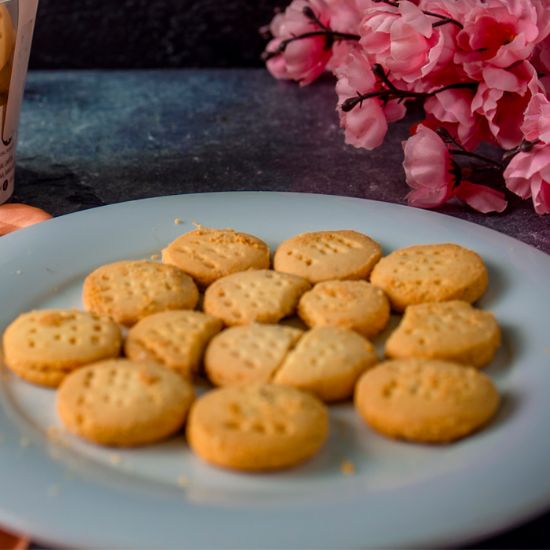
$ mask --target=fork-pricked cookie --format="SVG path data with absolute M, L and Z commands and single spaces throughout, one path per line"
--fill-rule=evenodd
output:
M 418 245 L 400 249 L 381 259 L 372 271 L 371 282 L 385 291 L 394 310 L 403 311 L 407 306 L 421 303 L 460 300 L 473 303 L 484 293 L 488 285 L 488 272 L 480 256 L 473 251 L 456 244 L 434 244 L 430 245 Z
M 129 447 L 148 444 L 162 439 L 174 433 L 183 425 L 194 397 L 192 384 L 168 368 L 152 363 L 139 363 L 123 359 L 95 363 L 71 374 L 63 382 L 58 391 L 56 404 L 60 419 L 70 432 L 92 442 L 109 446 Z
M 382 290 L 364 281 L 325 281 L 315 285 L 313 289 L 307 292 L 301 297 L 298 307 L 298 313 L 301 319 L 310 327 L 325 326 L 339 326 L 353 330 L 368 338 L 373 337 L 385 328 L 389 320 L 390 314 L 389 302 Z
M 200 227 L 182 235 L 169 244 L 162 252 L 163 263 L 174 265 L 191 275 L 200 287 L 206 287 L 218 279 L 230 274 L 251 269 L 267 269 L 270 265 L 270 253 L 268 245 L 260 239 L 252 235 L 235 231 L 231 229 L 216 229 L 204 227 Z
M 134 361 L 156 362 L 178 372 L 187 378 L 192 378 L 198 371 L 202 361 L 204 351 L 208 343 L 222 328 L 223 324 L 219 319 L 197 311 L 182 310 L 161 312 L 149 316 L 141 320 L 129 330 L 124 347 L 126 356 Z
M 131 326 L 144 317 L 161 311 L 185 309 L 194 309 L 198 301 L 198 290 L 192 278 L 177 267 L 148 261 L 120 261 L 99 267 L 85 278 L 83 289 L 83 300 L 85 308 L 96 313 L 107 315 L 123 325 Z
M 381 249 L 379 244 L 368 236 L 353 230 L 334 230 L 303 233 L 294 236 L 281 243 L 276 250 L 274 257 L 274 270 L 301 276 L 313 283 L 329 280 L 356 279 L 366 279 L 381 256 Z
M 227 325 L 241 325 L 253 323 L 276 323 L 281 319 L 294 313 L 298 302 L 302 294 L 310 288 L 308 281 L 301 277 L 269 270 L 254 270 L 236 273 L 219 279 L 206 289 L 203 306 L 205 312 L 221 319 Z
M 421 304 L 407 307 L 399 325 L 386 342 L 385 352 L 388 357 L 397 358 L 412 357 L 447 360 L 480 368 L 492 361 L 501 341 L 500 329 L 492 313 L 472 307 L 469 303 L 461 301 L 450 301 L 448 302 Z
M 378 432 L 391 437 L 426 443 L 445 443 L 461 438 L 482 427 L 495 415 L 500 402 L 500 397 L 496 388 L 488 377 L 474 368 L 439 360 L 417 359 L 399 359 L 385 362 L 366 372 L 358 382 L 355 394 L 355 406 L 362 419 Z
M 50 309 L 30 311 L 21 315 L 8 326 L 3 337 L 4 360 L 7 367 L 29 382 L 56 388 L 68 373 L 87 364 L 101 360 L 117 357 L 120 353 L 122 339 L 120 329 L 110 318 L 76 310 Z
M 367 340 L 355 332 L 344 328 L 327 326 L 315 328 L 309 331 L 301 338 L 296 346 L 287 356 L 273 378 L 274 383 L 295 387 L 309 392 L 326 402 L 348 399 L 353 393 L 356 382 L 363 373 L 377 362 L 376 352 L 373 345 Z
M 188 442 L 194 452 L 205 461 L 217 466 L 246 471 L 259 471 L 276 470 L 293 466 L 310 458 L 320 450 L 328 435 L 328 412 L 325 406 L 313 396 L 292 388 L 267 384 L 253 384 L 223 387 L 209 392 L 197 400 L 191 409 L 186 431 Z
M 206 351 L 204 364 L 206 373 L 210 381 L 216 385 L 221 386 L 249 383 L 266 383 L 271 382 L 273 375 L 281 364 L 290 349 L 292 349 L 304 332 L 298 329 L 279 325 L 251 324 L 249 325 L 230 327 L 213 338 Z

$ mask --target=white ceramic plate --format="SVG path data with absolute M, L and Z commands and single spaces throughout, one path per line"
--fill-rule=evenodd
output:
M 491 534 L 530 517 L 550 505 L 550 439 L 547 432 L 550 415 L 550 295 L 548 284 L 550 257 L 522 243 L 482 227 L 439 214 L 379 202 L 330 196 L 275 193 L 225 193 L 173 196 L 114 205 L 62 217 L 0 239 L 0 331 L 21 311 L 46 307 L 81 307 L 80 286 L 84 275 L 101 264 L 125 258 L 148 258 L 196 222 L 213 227 L 231 227 L 258 235 L 273 246 L 295 233 L 312 230 L 350 228 L 365 232 L 381 242 L 386 252 L 398 247 L 420 243 L 455 242 L 474 249 L 486 259 L 492 281 L 481 305 L 494 311 L 503 327 L 505 344 L 488 372 L 505 398 L 497 420 L 485 431 L 449 446 L 425 446 L 392 441 L 375 434 L 357 418 L 349 404 L 331 407 L 331 440 L 313 461 L 290 471 L 266 475 L 244 475 L 211 468 L 193 457 L 180 435 L 165 443 L 137 450 L 112 452 L 64 435 L 60 443 L 47 437 L 48 427 L 59 425 L 54 409 L 54 391 L 28 385 L 5 371 L 0 387 L 0 523 L 49 543 L 74 547 L 305 548 L 395 547 L 456 544 Z M 355 464 L 355 475 L 343 475 L 340 466 L 345 459 Z M 182 475 L 189 481 L 184 488 L 177 481 Z

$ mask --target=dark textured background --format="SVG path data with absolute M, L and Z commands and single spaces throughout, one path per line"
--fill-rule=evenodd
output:
M 30 64 L 31 68 L 53 69 L 68 68 L 150 68 L 173 67 L 242 67 L 261 66 L 261 53 L 266 43 L 257 30 L 272 19 L 276 6 L 285 7 L 290 0 L 58 0 L 40 0 Z

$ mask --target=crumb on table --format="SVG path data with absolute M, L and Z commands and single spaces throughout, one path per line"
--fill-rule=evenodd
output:
M 350 461 L 349 460 L 345 460 L 341 462 L 340 468 L 341 472 L 345 475 L 354 475 L 356 470 L 354 464 Z
M 182 474 L 177 479 L 177 483 L 180 487 L 184 487 L 188 486 L 189 482 L 189 480 L 187 476 Z

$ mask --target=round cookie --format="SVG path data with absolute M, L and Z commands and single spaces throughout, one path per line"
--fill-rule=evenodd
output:
M 488 285 L 488 273 L 483 261 L 477 253 L 456 244 L 436 244 L 434 245 L 420 245 L 399 249 L 380 260 L 371 273 L 371 282 L 385 291 L 394 310 L 403 311 L 407 306 L 427 302 L 440 302 L 452 300 L 461 300 L 471 303 L 481 297 Z
M 213 338 L 206 351 L 204 363 L 207 376 L 213 384 L 220 386 L 248 383 L 267 383 L 271 381 L 274 373 L 280 365 L 290 349 L 291 350 L 304 332 L 299 329 L 277 325 L 253 324 L 228 328 Z
M 385 328 L 390 318 L 390 308 L 388 300 L 382 290 L 364 281 L 325 281 L 315 285 L 313 289 L 307 292 L 301 297 L 298 307 L 298 313 L 301 319 L 310 327 L 323 326 L 339 326 L 353 330 L 368 338 L 373 337 Z
M 247 471 L 257 471 L 276 470 L 292 466 L 311 458 L 322 446 L 328 435 L 328 412 L 325 406 L 313 396 L 292 388 L 267 384 L 230 386 L 209 392 L 195 402 L 191 409 L 187 426 L 187 440 L 193 451 L 202 459 L 217 466 Z
M 397 358 L 412 357 L 447 360 L 480 368 L 488 364 L 493 359 L 501 340 L 500 329 L 492 313 L 477 309 L 462 301 L 448 301 L 450 302 L 420 304 L 407 307 L 399 325 L 386 342 L 385 352 L 388 357 Z
M 257 237 L 244 233 L 237 232 L 231 229 L 215 229 L 203 227 L 198 228 L 182 235 L 169 244 L 162 252 L 162 258 L 164 263 L 175 265 L 192 276 L 201 287 L 206 287 L 221 277 L 237 272 L 253 269 L 267 269 L 270 265 L 270 253 L 268 245 Z
M 219 279 L 205 291 L 203 307 L 205 312 L 223 320 L 226 325 L 241 325 L 255 322 L 262 323 L 276 323 L 281 319 L 293 313 L 302 294 L 310 288 L 309 283 L 301 277 L 269 270 L 254 270 L 232 274 Z
M 303 233 L 290 238 L 281 243 L 274 254 L 274 270 L 301 276 L 313 283 L 329 280 L 356 279 L 365 279 L 381 256 L 381 249 L 379 244 L 366 235 L 352 230 L 334 230 Z
M 46 386 L 56 387 L 68 373 L 87 364 L 101 360 L 117 357 L 120 353 L 122 339 L 119 327 L 107 317 L 75 310 L 50 309 L 32 311 L 21 315 L 8 326 L 3 335 L 4 360 L 7 367 L 29 382 Z
M 358 382 L 355 393 L 355 406 L 362 419 L 380 433 L 388 436 L 417 442 L 436 443 L 449 442 L 465 436 L 485 425 L 495 415 L 501 399 L 495 387 L 487 376 L 473 368 L 438 360 L 416 359 L 386 361 L 365 373 Z
M 126 356 L 130 359 L 137 361 L 156 362 L 174 370 L 190 379 L 199 369 L 207 343 L 222 329 L 222 323 L 219 319 L 197 311 L 181 310 L 183 311 L 167 311 L 154 314 L 144 318 L 129 330 L 124 347 Z
M 341 400 L 349 398 L 353 393 L 356 382 L 366 369 L 374 365 L 377 361 L 376 353 L 372 344 L 367 340 L 355 332 L 344 328 L 327 326 L 314 328 L 306 333 L 299 341 L 294 350 L 289 353 L 275 374 L 273 379 L 274 383 L 295 387 L 310 392 L 322 400 L 328 402 Z
M 83 300 L 85 308 L 96 313 L 107 315 L 123 325 L 131 326 L 144 317 L 162 311 L 180 309 L 194 309 L 197 304 L 199 296 L 197 287 L 191 277 L 176 267 L 148 261 L 120 261 L 101 266 L 86 277 L 83 288 Z
M 139 363 L 121 359 L 96 363 L 78 370 L 67 377 L 60 386 L 57 396 L 57 411 L 62 422 L 71 433 L 95 443 L 110 446 L 130 447 L 148 444 L 164 438 L 176 432 L 183 424 L 194 397 L 194 390 L 190 383 L 171 370 L 156 364 Z

